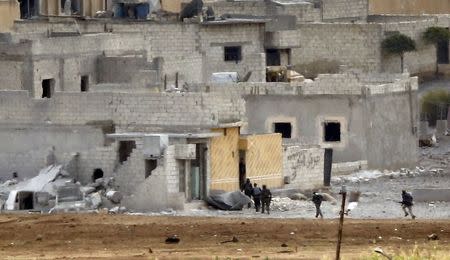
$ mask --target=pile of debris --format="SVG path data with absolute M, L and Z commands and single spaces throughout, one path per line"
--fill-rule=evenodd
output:
M 73 178 L 64 170 L 62 165 L 51 165 L 41 170 L 38 175 L 30 179 L 19 182 L 16 177 L 0 185 L 0 209 L 10 211 L 32 211 L 45 213 L 66 212 L 79 212 L 83 211 L 94 212 L 100 209 L 105 209 L 112 213 L 122 213 L 126 211 L 126 208 L 120 205 L 123 195 L 115 189 L 114 178 L 97 178 L 89 185 L 83 186 Z

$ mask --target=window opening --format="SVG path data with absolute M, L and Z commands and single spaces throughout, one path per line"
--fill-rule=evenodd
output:
M 229 47 L 224 47 L 224 60 L 227 61 L 235 61 L 237 62 L 241 60 L 242 58 L 242 50 L 241 46 L 227 46 Z
M 324 125 L 324 141 L 327 142 L 340 142 L 341 140 L 341 124 L 338 122 L 325 122 Z
M 291 138 L 292 134 L 292 126 L 290 122 L 277 122 L 279 123 L 274 123 L 274 132 L 276 133 L 280 133 L 282 136 L 282 138 Z

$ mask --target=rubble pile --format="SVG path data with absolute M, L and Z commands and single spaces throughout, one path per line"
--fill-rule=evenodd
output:
M 15 178 L 7 181 L 0 185 L 0 210 L 16 211 L 21 210 L 51 213 L 62 212 L 79 212 L 83 211 L 94 212 L 101 209 L 113 214 L 126 212 L 126 208 L 120 205 L 123 196 L 120 192 L 116 190 L 113 177 L 107 178 L 98 178 L 88 185 L 83 186 L 73 178 L 64 170 L 62 165 L 50 165 L 44 169 L 35 177 L 27 180 L 19 181 Z
M 304 207 L 304 201 L 303 203 L 297 200 L 293 200 L 287 197 L 273 197 L 272 199 L 271 206 L 270 204 L 271 211 L 283 211 L 281 212 L 287 211 L 296 210 L 302 207 Z

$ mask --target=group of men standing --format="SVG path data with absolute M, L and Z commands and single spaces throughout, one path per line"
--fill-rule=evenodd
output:
M 256 211 L 258 213 L 261 207 L 261 213 L 265 213 L 265 210 L 269 215 L 270 213 L 270 204 L 272 199 L 272 195 L 270 190 L 268 189 L 266 185 L 262 185 L 262 190 L 255 182 L 252 186 L 251 180 L 247 178 L 245 183 L 244 184 L 241 189 L 244 193 L 247 196 L 251 199 L 253 199 Z M 248 203 L 248 208 L 251 208 L 251 203 Z M 261 201 L 262 203 L 262 209 L 261 206 Z

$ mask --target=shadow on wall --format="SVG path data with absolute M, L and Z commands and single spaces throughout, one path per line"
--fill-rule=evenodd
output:
M 293 69 L 302 75 L 306 78 L 312 79 L 316 78 L 319 74 L 334 74 L 339 73 L 341 64 L 337 61 L 331 60 L 318 60 L 313 62 L 304 64 L 295 64 Z

